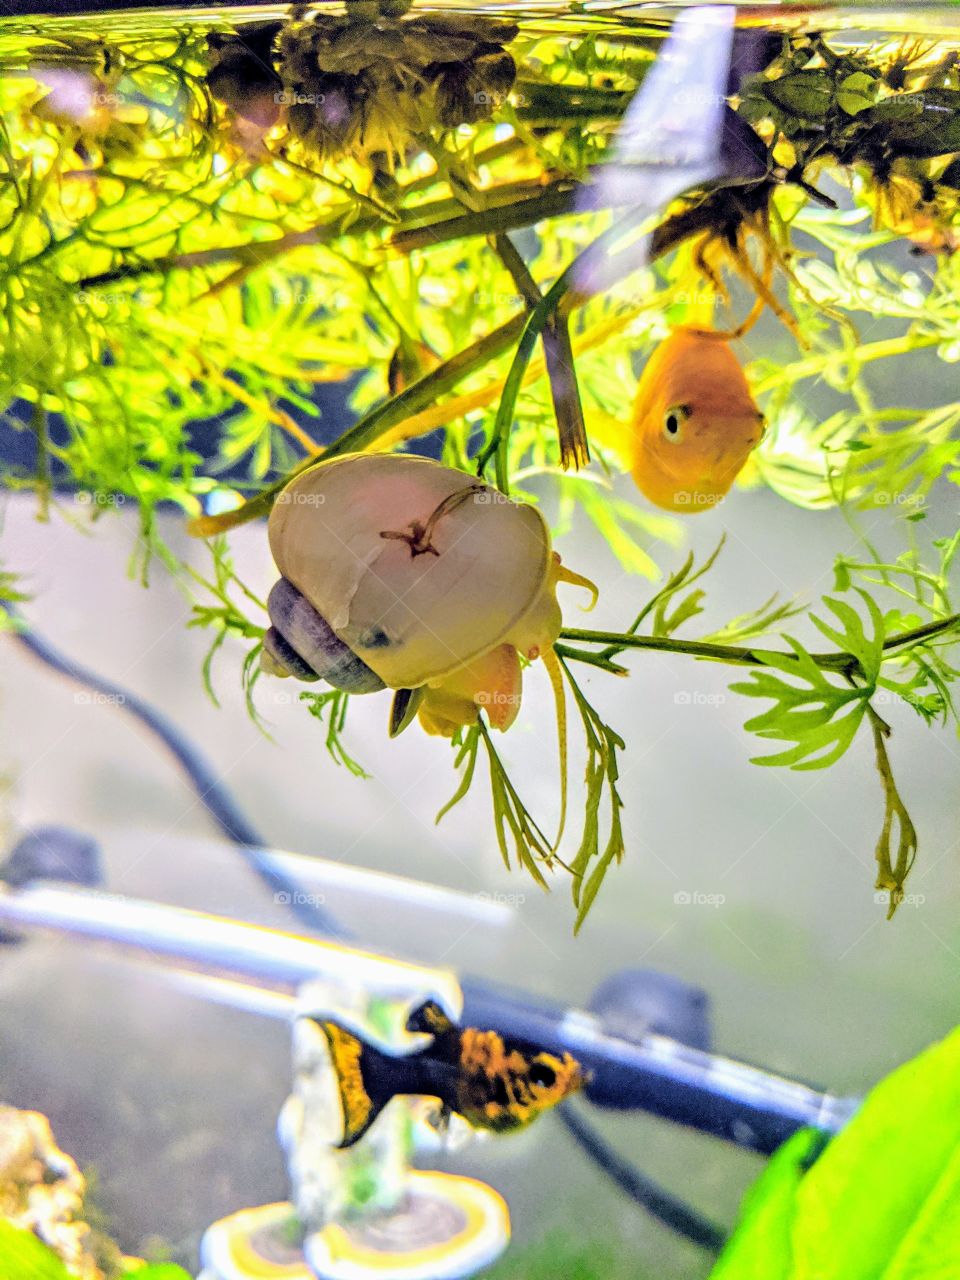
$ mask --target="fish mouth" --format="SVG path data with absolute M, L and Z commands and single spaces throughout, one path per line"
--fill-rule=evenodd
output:
M 713 508 L 719 504 L 727 495 L 754 446 L 751 444 L 732 453 L 728 447 L 714 460 L 705 459 L 700 467 L 692 474 L 665 463 L 662 468 L 663 489 L 668 491 L 667 501 L 663 501 L 663 490 L 661 490 L 661 504 L 672 510 L 688 514 Z

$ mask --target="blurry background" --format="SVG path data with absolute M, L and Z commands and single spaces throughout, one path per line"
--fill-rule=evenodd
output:
M 798 774 L 749 764 L 765 748 L 741 728 L 753 708 L 726 690 L 734 671 L 650 653 L 629 657 L 630 680 L 583 674 L 593 701 L 625 738 L 623 788 L 629 857 L 609 877 L 580 937 L 574 940 L 568 882 L 559 874 L 551 896 L 502 867 L 491 831 L 485 782 L 437 827 L 433 816 L 455 787 L 450 746 L 412 729 L 393 743 L 386 738 L 387 697 L 353 700 L 347 739 L 373 778 L 355 779 L 326 756 L 322 727 L 298 704 L 292 683 L 262 681 L 257 689 L 273 742 L 250 724 L 238 684 L 242 647 L 224 647 L 214 670 L 220 710 L 205 695 L 199 673 L 208 638 L 184 627 L 190 607 L 159 564 L 146 591 L 126 574 L 137 531 L 134 511 L 110 512 L 90 531 L 70 517 L 88 514 L 65 497 L 59 517 L 41 525 L 27 497 L 4 501 L 4 563 L 23 574 L 31 623 L 71 657 L 102 672 L 164 710 L 208 755 L 251 818 L 276 846 L 415 877 L 475 894 L 504 894 L 516 905 L 515 922 L 504 931 L 453 928 L 434 912 L 411 921 L 330 896 L 326 908 L 363 931 L 363 941 L 581 1004 L 608 973 L 629 966 L 655 967 L 705 987 L 712 997 L 716 1048 L 841 1092 L 858 1092 L 956 1023 L 959 747 L 952 733 L 926 730 L 909 710 L 888 704 L 897 781 L 917 823 L 921 851 L 908 887 L 923 903 L 903 906 L 891 924 L 873 894 L 873 850 L 883 810 L 867 735 L 831 772 Z M 166 987 L 144 966 L 53 938 L 0 951 L 0 1077 L 6 1102 L 47 1112 L 62 1145 L 99 1176 L 98 1196 L 126 1248 L 158 1233 L 189 1266 L 203 1227 L 226 1212 L 287 1194 L 273 1123 L 289 1084 L 287 1033 L 281 1024 L 205 1004 Z M 31 823 L 62 822 L 96 835 L 105 849 L 111 890 L 290 926 L 232 849 L 221 844 L 178 770 L 123 710 L 92 699 L 0 637 L 0 828 L 6 845 Z M 674 1239 L 611 1189 L 549 1116 L 525 1136 L 473 1145 L 447 1163 L 491 1181 L 510 1201 L 518 1241 L 534 1240 L 553 1228 L 612 1241 L 637 1276 L 694 1277 L 709 1269 L 706 1255 Z M 765 490 L 737 491 L 722 507 L 684 523 L 689 543 L 702 557 L 726 530 L 728 545 L 709 580 L 705 630 L 779 592 L 813 598 L 830 589 L 833 557 L 855 541 L 840 514 L 799 511 Z M 731 1222 L 744 1186 L 760 1171 L 760 1159 L 646 1117 L 599 1117 L 623 1153 L 722 1221 Z M 553 712 L 545 676 L 531 671 L 520 721 L 501 745 L 531 809 L 550 815 L 556 787 Z M 602 600 L 587 625 L 623 627 L 651 587 L 624 574 L 591 530 L 576 528 L 559 542 L 565 562 L 599 582 Z M 238 573 L 263 596 L 274 577 L 262 524 L 231 535 Z M 163 532 L 178 552 L 206 570 L 206 554 L 171 516 Z M 863 521 L 882 548 L 895 516 L 866 512 Z M 720 896 L 719 906 L 683 902 L 683 894 Z M 577 626 L 579 599 L 571 592 L 565 614 Z M 937 532 L 936 501 L 920 533 Z M 683 549 L 660 556 L 667 568 L 680 564 Z

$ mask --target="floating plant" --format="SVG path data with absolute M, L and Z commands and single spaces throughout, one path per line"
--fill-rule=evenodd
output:
M 849 39 L 829 25 L 732 32 L 737 76 L 705 90 L 718 120 L 716 162 L 654 206 L 624 211 L 604 175 L 651 163 L 616 139 L 662 62 L 666 25 L 595 13 L 573 19 L 426 13 L 390 0 L 350 0 L 341 12 L 306 7 L 268 23 L 208 15 L 162 30 L 149 15 L 118 19 L 105 37 L 80 20 L 0 26 L 0 323 L 4 420 L 35 440 L 35 468 L 3 475 L 8 489 L 32 488 L 46 518 L 73 487 L 93 521 L 128 501 L 139 510 L 138 572 L 159 558 L 194 595 L 194 622 L 213 634 L 203 679 L 228 636 L 247 642 L 242 678 L 252 716 L 261 665 L 308 679 L 347 671 L 347 685 L 305 694 L 335 760 L 357 771 L 344 730 L 350 697 L 388 685 L 395 693 L 384 731 L 397 735 L 413 719 L 450 737 L 463 797 L 486 758 L 500 850 L 540 880 L 552 866 L 570 869 L 580 923 L 624 846 L 617 757 L 630 741 L 591 705 L 574 673 L 584 667 L 623 678 L 650 649 L 746 668 L 732 690 L 760 705 L 747 727 L 775 748 L 758 763 L 810 770 L 834 764 L 854 742 L 873 750 L 882 789 L 877 884 L 897 907 L 918 836 L 894 778 L 880 696 L 897 696 L 925 722 L 955 721 L 958 621 L 950 586 L 960 531 L 921 549 L 926 500 L 935 483 L 956 484 L 960 400 L 928 409 L 874 403 L 868 371 L 927 349 L 947 365 L 960 357 L 960 77 L 956 52 L 939 41 Z M 299 557 L 320 555 L 319 504 L 294 503 L 347 476 L 362 507 L 368 476 L 431 476 L 423 491 L 364 515 L 362 560 L 440 580 L 444 531 L 465 522 L 480 540 L 475 581 L 491 625 L 477 645 L 447 644 L 450 661 L 388 670 L 386 645 L 370 644 L 379 604 L 354 635 L 343 579 L 302 578 Z M 723 498 L 737 477 L 802 508 L 840 506 L 856 531 L 859 509 L 897 512 L 903 552 L 884 556 L 860 533 L 861 552 L 837 557 L 833 592 L 814 602 L 745 600 L 740 615 L 710 634 L 691 635 L 718 560 L 676 562 L 683 520 Z M 528 810 L 491 735 L 518 712 L 521 672 L 539 657 L 553 675 L 563 742 L 569 697 L 587 749 L 579 843 L 569 854 Z M 559 550 L 574 510 L 585 513 L 627 571 L 666 583 L 625 611 L 621 630 L 590 630 L 561 619 L 552 592 L 565 573 L 534 500 L 557 510 Z M 227 535 L 238 523 L 267 516 L 282 578 L 267 604 L 233 572 Z M 206 577 L 178 562 L 155 519 L 159 506 L 173 503 L 208 542 L 213 566 Z M 734 342 L 766 309 L 780 322 L 788 356 L 741 363 Z M 316 385 L 350 379 L 355 422 L 335 437 L 317 420 Z M 220 421 L 219 458 L 205 466 L 190 432 L 198 420 Z M 813 421 L 803 391 L 815 379 L 832 388 L 838 407 L 826 421 Z M 547 609 L 535 637 L 516 630 L 538 600 Z M 11 600 L 28 588 L 5 563 L 0 595 Z M 629 469 L 654 510 L 611 480 Z M 719 394 L 706 387 L 705 362 L 719 369 Z M 444 465 L 409 459 L 420 448 Z

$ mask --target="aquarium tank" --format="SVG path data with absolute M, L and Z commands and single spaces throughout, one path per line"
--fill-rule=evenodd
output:
M 661 4 L 627 0 L 344 0 L 309 3 L 8 0 L 0 14 L 0 1280 L 457 1280 L 948 1280 L 960 1273 L 960 719 L 960 12 L 953 3 Z

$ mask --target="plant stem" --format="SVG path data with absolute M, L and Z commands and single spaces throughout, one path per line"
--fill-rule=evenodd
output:
M 504 205 L 497 205 L 456 217 L 395 233 L 389 240 L 390 247 L 400 253 L 408 253 L 416 249 L 431 248 L 438 244 L 478 235 L 497 234 L 531 225 L 546 218 L 572 213 L 580 188 L 558 183 L 541 194 Z M 485 195 L 496 195 L 495 188 Z
M 797 381 L 822 374 L 829 365 L 843 361 L 848 356 L 842 350 L 824 355 L 817 354 L 778 369 L 775 374 L 754 384 L 752 389 L 755 396 L 780 386 L 786 381 L 792 384 Z M 944 334 L 908 334 L 904 336 L 868 343 L 857 348 L 856 357 L 858 366 L 877 360 L 910 353 L 921 348 L 940 345 L 945 339 Z
M 916 857 L 918 845 L 917 833 L 909 813 L 898 792 L 886 748 L 886 740 L 891 730 L 868 702 L 866 708 L 872 729 L 877 767 L 884 793 L 884 820 L 875 853 L 878 866 L 876 887 L 889 893 L 887 920 L 891 919 L 904 896 L 904 883 Z M 891 840 L 896 829 L 897 849 L 894 857 Z
M 235 509 L 212 516 L 201 516 L 190 523 L 189 530 L 194 536 L 208 537 L 269 514 L 277 496 L 293 478 L 319 461 L 365 449 L 391 428 L 430 404 L 470 373 L 486 364 L 507 349 L 523 328 L 527 314 L 520 312 L 498 328 L 458 353 L 395 396 L 367 414 L 323 450 L 320 458 L 308 457 L 290 472 Z
M 539 336 L 557 319 L 565 319 L 575 307 L 587 301 L 593 290 L 584 291 L 583 281 L 589 279 L 591 269 L 609 255 L 612 246 L 639 223 L 634 212 L 604 231 L 571 261 L 530 314 L 522 331 L 504 387 L 491 435 L 476 461 L 478 475 L 482 476 L 484 469 L 492 456 L 496 458 L 496 484 L 505 495 L 509 493 L 509 439 L 517 397 Z
M 32 418 L 32 428 L 36 443 L 36 480 L 39 509 L 38 519 L 46 522 L 49 518 L 49 507 L 51 488 L 48 419 L 46 412 L 39 399 L 34 404 Z
M 641 636 L 633 634 L 570 628 L 565 628 L 560 632 L 561 639 L 605 646 L 599 657 L 607 662 L 624 649 L 641 649 L 682 654 L 700 659 L 722 662 L 736 665 L 767 666 L 762 647 L 753 648 L 720 644 L 703 641 L 684 640 L 663 636 Z M 917 644 L 960 627 L 960 613 L 888 637 L 882 647 L 887 651 L 909 644 Z M 850 675 L 860 672 L 858 660 L 846 652 L 829 653 L 814 653 L 810 655 L 819 667 Z M 778 657 L 795 658 L 794 654 L 776 650 Z M 571 657 L 581 658 L 575 651 L 567 651 Z

